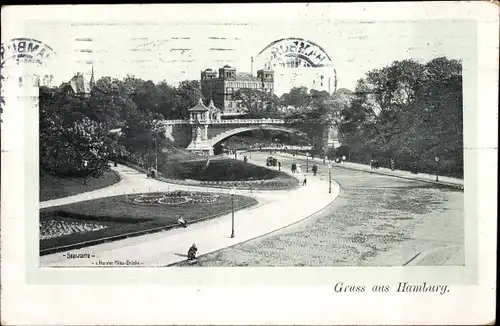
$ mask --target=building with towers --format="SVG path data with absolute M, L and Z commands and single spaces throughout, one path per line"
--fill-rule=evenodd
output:
M 204 97 L 212 101 L 216 108 L 221 108 L 223 116 L 232 116 L 246 114 L 246 108 L 235 98 L 234 94 L 241 89 L 251 89 L 258 90 L 264 93 L 274 94 L 274 71 L 267 69 L 262 69 L 257 71 L 257 77 L 250 73 L 237 73 L 236 68 L 226 65 L 219 69 L 218 73 L 209 68 L 201 72 L 201 90 Z

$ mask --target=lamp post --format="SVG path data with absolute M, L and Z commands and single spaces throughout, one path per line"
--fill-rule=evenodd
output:
M 155 151 L 155 178 L 158 172 L 158 167 L 157 169 L 158 163 L 158 156 L 157 145 L 156 134 L 154 139 Z
M 328 162 L 329 178 L 329 193 L 331 193 L 331 163 L 329 160 Z
M 440 158 L 437 156 L 435 157 L 436 165 L 436 182 L 439 181 L 438 178 L 438 170 L 439 172 L 438 166 Z
M 309 154 L 310 153 L 306 152 L 306 173 L 308 173 L 308 160 Z
M 234 200 L 235 190 L 233 187 L 230 191 L 231 196 L 232 210 L 232 225 L 231 238 L 234 238 L 235 234 L 234 229 Z
M 85 159 L 83 162 L 84 169 L 86 170 L 88 163 L 87 159 L 86 161 Z M 87 185 L 87 181 L 86 183 L 87 178 L 86 171 L 84 171 L 85 175 L 84 180 L 84 185 Z

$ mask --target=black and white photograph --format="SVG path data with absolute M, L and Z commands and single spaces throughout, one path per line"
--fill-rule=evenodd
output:
M 486 65 L 478 60 L 478 22 L 470 19 L 404 19 L 328 18 L 321 13 L 320 4 L 265 4 L 160 5 L 145 11 L 148 5 L 139 6 L 137 16 L 119 14 L 135 5 L 119 7 L 115 16 L 92 15 L 88 8 L 59 19 L 27 19 L 22 28 L 2 37 L 2 121 L 16 105 L 30 108 L 23 157 L 39 157 L 26 165 L 23 179 L 30 180 L 24 203 L 38 211 L 38 216 L 26 216 L 21 230 L 26 246 L 26 263 L 46 271 L 143 270 L 147 267 L 198 273 L 210 268 L 279 267 L 399 267 L 412 272 L 416 268 L 478 268 L 478 214 L 474 213 L 474 194 L 479 184 L 474 170 L 476 143 L 469 141 L 480 128 L 474 96 L 466 95 L 466 88 L 474 88 L 475 79 L 467 79 Z M 447 294 L 451 286 L 429 280 L 394 283 L 392 292 Z M 333 288 L 335 292 L 355 292 L 362 288 L 338 281 Z M 2 157 L 4 153 L 5 126 L 2 122 Z M 300 8 L 287 18 L 287 7 Z M 191 7 L 194 15 L 180 15 Z M 241 8 L 253 8 L 246 16 Z
M 41 77 L 39 89 L 40 221 L 40 262 L 42 266 L 345 266 L 464 265 L 463 123 L 462 62 L 473 40 L 463 36 L 469 23 L 447 22 L 329 23 L 288 26 L 268 24 L 219 24 L 135 25 L 132 21 L 127 25 L 99 24 L 70 24 L 60 29 L 50 24 L 39 26 L 39 34 L 61 30 L 71 37 L 72 50 L 66 69 Z M 35 49 L 31 40 L 14 40 L 11 48 Z M 56 42 L 51 47 L 59 53 Z

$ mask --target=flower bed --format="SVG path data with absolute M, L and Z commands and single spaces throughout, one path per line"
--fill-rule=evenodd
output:
M 85 221 L 74 220 L 62 217 L 56 216 L 41 220 L 39 229 L 40 231 L 40 240 L 55 238 L 63 236 L 71 235 L 71 234 L 88 232 L 100 230 L 108 227 L 107 225 L 100 223 Z
M 200 193 L 192 193 L 181 191 L 173 191 L 175 192 L 160 193 L 146 194 L 140 195 L 132 199 L 136 203 L 145 204 L 168 205 L 178 205 L 188 203 L 197 203 L 202 204 L 213 203 L 218 200 L 219 196 L 218 194 Z

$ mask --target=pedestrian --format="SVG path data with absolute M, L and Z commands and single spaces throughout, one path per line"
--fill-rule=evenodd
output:
M 281 163 L 282 162 L 278 161 L 278 168 L 280 172 L 281 170 Z
M 180 218 L 179 216 L 178 222 L 179 226 L 186 227 L 187 227 L 187 222 L 183 219 L 182 215 Z
M 414 162 L 413 165 L 413 172 L 414 174 L 418 174 L 418 166 L 417 162 Z
M 196 259 L 196 256 L 198 249 L 196 245 L 196 244 L 193 243 L 191 247 L 189 248 L 188 253 L 188 260 L 192 260 Z
M 312 168 L 312 170 L 315 177 L 317 174 L 318 168 L 316 164 L 314 164 Z
M 302 185 L 305 186 L 306 186 L 307 182 L 307 175 L 305 174 L 304 173 L 304 177 Z

